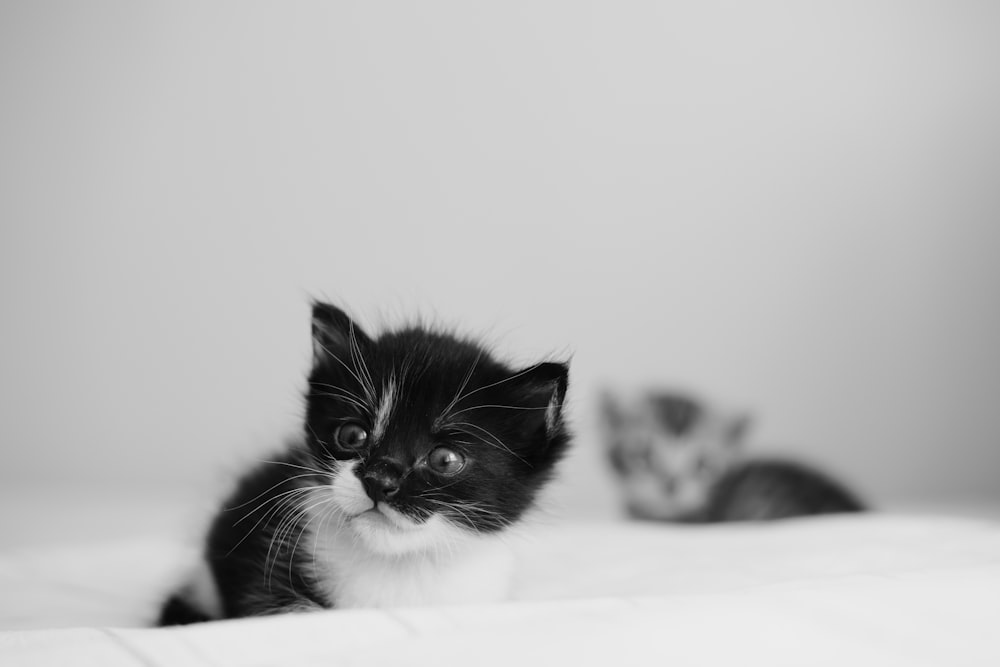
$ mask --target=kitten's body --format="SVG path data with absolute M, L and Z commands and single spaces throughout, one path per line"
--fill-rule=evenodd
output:
M 741 415 L 732 415 L 686 395 L 673 393 L 649 393 L 636 397 L 604 396 L 603 422 L 609 455 L 630 515 L 637 518 L 681 522 L 715 522 L 776 519 L 819 514 L 860 511 L 864 506 L 851 492 L 828 476 L 805 465 L 788 461 L 747 459 L 742 450 L 742 442 L 750 420 Z
M 243 477 L 210 527 L 204 553 L 207 575 L 167 602 L 161 616 L 161 624 L 337 607 L 388 606 L 491 601 L 505 596 L 511 565 L 502 534 L 528 510 L 569 443 L 560 412 L 566 386 L 566 367 L 545 362 L 516 373 L 470 341 L 416 327 L 370 339 L 334 307 L 318 303 L 314 308 L 315 359 L 307 397 L 306 436 L 269 462 L 262 462 Z
M 705 507 L 688 520 L 714 522 L 771 520 L 816 515 L 856 512 L 864 510 L 864 505 L 846 487 L 820 471 L 796 462 L 781 460 L 758 460 L 754 459 L 735 464 L 715 482 Z

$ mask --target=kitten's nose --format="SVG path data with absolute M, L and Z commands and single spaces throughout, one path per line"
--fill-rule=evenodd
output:
M 401 471 L 400 467 L 392 461 L 382 459 L 367 467 L 361 481 L 366 492 L 373 501 L 378 502 L 391 499 L 399 492 Z

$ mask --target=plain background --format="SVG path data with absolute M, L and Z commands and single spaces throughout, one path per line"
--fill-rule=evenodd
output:
M 252 3 L 8 2 L 0 3 L 0 484 L 37 500 L 66 487 L 83 494 L 195 494 L 227 480 L 225 470 L 295 433 L 309 352 L 308 300 L 322 296 L 346 306 L 371 330 L 419 314 L 485 337 L 518 363 L 572 355 L 572 412 L 579 438 L 558 490 L 563 506 L 580 513 L 604 513 L 614 504 L 592 418 L 601 387 L 672 386 L 690 389 L 755 416 L 754 450 L 786 453 L 823 465 L 881 504 L 1000 502 L 1000 4 L 974 1 L 763 2 Z

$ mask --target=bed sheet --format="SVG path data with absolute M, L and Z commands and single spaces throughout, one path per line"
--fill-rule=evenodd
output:
M 759 664 L 984 665 L 1000 665 L 997 601 L 1000 593 L 1000 524 L 996 521 L 871 515 L 708 527 L 621 523 L 559 523 L 537 526 L 512 540 L 521 564 L 512 601 L 501 605 L 380 610 L 351 610 L 223 622 L 171 629 L 145 629 L 161 598 L 193 556 L 193 549 L 169 538 L 150 538 L 6 551 L 0 561 L 0 665 L 215 665 L 410 664 L 641 664 L 653 659 L 686 664 Z

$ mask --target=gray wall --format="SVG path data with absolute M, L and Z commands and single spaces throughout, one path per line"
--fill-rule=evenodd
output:
M 50 483 L 199 485 L 295 428 L 308 350 L 307 300 L 322 295 L 347 305 L 370 327 L 420 312 L 486 335 L 519 360 L 572 352 L 580 451 L 564 478 L 565 501 L 578 507 L 604 503 L 590 409 L 599 386 L 659 383 L 691 387 L 758 415 L 754 447 L 803 455 L 849 477 L 876 501 L 1000 499 L 1000 5 L 984 2 L 766 2 L 254 3 L 7 2 L 0 6 L 0 318 L 0 483 L 42 489 Z

